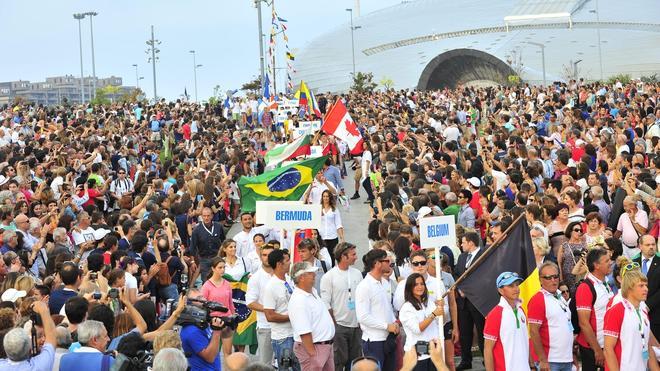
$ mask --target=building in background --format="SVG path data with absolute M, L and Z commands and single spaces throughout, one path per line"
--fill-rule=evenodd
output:
M 353 18 L 353 29 L 347 12 L 345 24 L 313 40 L 296 54 L 294 81 L 304 80 L 314 92 L 342 92 L 348 90 L 352 84 L 351 74 L 353 69 L 351 31 L 354 35 L 355 67 L 356 72 L 372 72 L 376 83 L 389 79 L 395 88 L 435 89 L 469 83 L 482 84 L 503 84 L 514 73 L 530 84 L 542 84 L 545 69 L 546 83 L 569 80 L 577 76 L 590 80 L 605 80 L 617 74 L 630 74 L 633 79 L 660 72 L 660 2 L 656 0 L 614 1 L 610 0 L 412 0 Z
M 0 82 L 0 105 L 12 103 L 17 97 L 21 97 L 25 102 L 33 102 L 37 104 L 52 105 L 62 104 L 65 98 L 69 104 L 81 104 L 81 99 L 80 88 L 81 90 L 80 78 L 69 75 L 64 76 L 48 77 L 45 82 L 32 82 L 24 80 L 5 82 Z M 122 77 L 109 76 L 111 77 L 97 79 L 97 89 L 101 89 L 110 86 L 118 87 L 114 93 L 106 96 L 107 99 L 116 100 L 124 94 L 133 91 L 136 87 L 128 86 L 122 86 Z M 93 83 L 93 77 L 85 77 L 83 82 L 84 88 L 84 102 L 89 102 Z

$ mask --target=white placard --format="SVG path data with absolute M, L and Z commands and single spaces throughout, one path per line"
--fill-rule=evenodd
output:
M 454 216 L 436 216 L 434 217 L 426 217 L 421 219 L 419 229 L 421 247 L 424 249 L 431 248 L 440 248 L 445 245 L 453 250 L 456 248 L 456 240 L 455 221 Z
M 300 201 L 256 201 L 256 223 L 265 225 L 272 228 L 280 228 L 288 230 L 303 229 L 319 229 L 321 226 L 321 204 L 304 204 Z
M 312 158 L 317 158 L 322 156 L 323 151 L 323 147 L 321 146 L 310 146 L 310 153 L 309 157 Z
M 292 127 L 290 129 L 291 135 L 293 139 L 297 138 L 308 133 L 313 135 L 320 130 L 321 126 L 321 121 L 300 121 L 298 128 Z

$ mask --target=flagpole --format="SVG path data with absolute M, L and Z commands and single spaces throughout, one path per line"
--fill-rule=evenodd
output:
M 444 284 L 441 278 L 441 269 L 440 252 L 440 248 L 436 246 L 434 253 L 436 257 L 435 261 L 436 277 L 436 293 L 441 292 L 442 285 Z M 444 307 L 443 309 L 443 314 L 437 317 L 439 332 L 439 338 L 442 349 L 444 354 L 445 349 L 444 342 L 445 339 L 444 334 Z
M 443 299 L 448 293 L 448 292 L 456 288 L 460 283 L 466 279 L 468 275 L 472 273 L 496 248 L 500 246 L 503 241 L 508 235 L 508 233 L 525 217 L 523 212 L 500 236 L 492 245 L 485 250 L 483 254 L 468 267 L 467 269 L 444 294 Z

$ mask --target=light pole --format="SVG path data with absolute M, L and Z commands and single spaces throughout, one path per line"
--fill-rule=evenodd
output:
M 82 39 L 81 22 L 85 17 L 85 15 L 80 13 L 73 14 L 74 19 L 78 20 L 79 36 L 79 42 L 80 64 L 80 104 L 84 104 L 84 83 L 83 66 L 82 43 Z
M 354 35 L 354 31 L 361 28 L 361 26 L 354 26 L 353 23 L 353 9 L 351 8 L 347 8 L 346 11 L 350 13 L 350 21 L 351 35 L 352 57 L 352 64 L 353 78 L 355 78 L 356 69 L 355 64 L 355 56 Z
M 254 4 L 257 9 L 258 21 L 259 48 L 260 49 L 259 53 L 260 57 L 260 67 L 261 95 L 264 91 L 265 75 L 265 61 L 263 40 L 262 19 L 262 13 L 261 4 L 262 0 L 254 0 Z
M 578 64 L 584 60 L 581 59 L 574 62 L 573 63 L 573 74 L 575 79 L 577 80 L 578 78 Z
M 136 89 L 139 89 L 139 80 L 140 80 L 138 72 L 138 64 L 133 64 L 131 65 L 135 68 L 136 80 Z
M 196 54 L 195 50 L 191 50 L 189 51 L 193 56 L 193 61 L 194 81 L 195 102 L 198 102 L 197 85 L 197 68 L 202 67 L 201 63 L 200 65 L 196 64 Z
M 599 15 L 598 0 L 596 0 L 596 9 L 591 10 L 588 12 L 596 14 L 597 28 L 597 37 L 598 47 L 599 63 L 600 79 L 601 83 L 603 80 L 603 61 L 602 56 L 601 41 L 600 24 Z
M 525 42 L 528 44 L 536 46 L 541 48 L 542 62 L 543 83 L 544 89 L 547 85 L 546 84 L 546 74 L 545 59 L 544 48 L 545 50 L 545 45 L 540 43 L 532 42 Z
M 145 42 L 149 47 L 146 52 L 147 54 L 151 54 L 150 59 L 149 57 L 148 62 L 152 63 L 153 78 L 154 94 L 154 105 L 157 101 L 157 95 L 156 72 L 156 62 L 159 58 L 156 56 L 160 51 L 156 46 L 162 42 L 154 38 L 154 27 L 155 26 L 151 25 L 151 38 Z
M 98 12 L 88 12 L 84 13 L 85 16 L 89 16 L 90 22 L 91 47 L 92 61 L 92 68 L 93 82 L 92 80 L 93 88 L 93 92 L 89 95 L 94 98 L 96 97 L 97 81 L 95 70 L 95 55 L 94 48 L 93 25 L 93 17 L 98 15 Z

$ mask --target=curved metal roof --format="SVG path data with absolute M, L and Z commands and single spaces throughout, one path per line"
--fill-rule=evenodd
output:
M 396 88 L 415 87 L 428 64 L 438 55 L 456 49 L 473 49 L 487 53 L 504 62 L 514 49 L 522 55 L 522 78 L 532 82 L 540 82 L 542 74 L 540 48 L 526 43 L 532 42 L 545 45 L 547 80 L 562 79 L 573 61 L 582 60 L 579 65 L 581 78 L 598 79 L 601 75 L 605 78 L 618 73 L 629 73 L 635 77 L 660 72 L 660 22 L 656 19 L 660 11 L 660 2 L 653 0 L 637 0 L 633 2 L 616 2 L 609 0 L 497 0 L 493 1 L 473 0 L 450 1 L 444 0 L 418 0 L 400 4 L 367 14 L 354 20 L 354 25 L 361 28 L 354 30 L 356 71 L 374 73 L 374 80 L 378 82 L 385 77 L 392 79 Z M 350 87 L 352 70 L 351 33 L 350 25 L 346 23 L 312 41 L 297 54 L 295 80 L 304 79 L 314 91 L 345 91 Z M 597 49 L 600 34 L 600 53 Z

